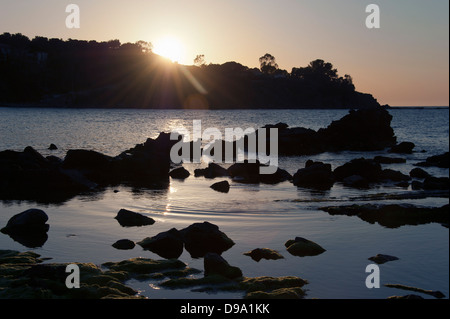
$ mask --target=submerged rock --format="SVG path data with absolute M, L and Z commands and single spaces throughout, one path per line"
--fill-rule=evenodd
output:
M 316 243 L 301 237 L 297 237 L 293 240 L 288 240 L 285 244 L 286 249 L 287 247 L 288 252 L 295 256 L 301 256 L 299 257 L 310 256 L 315 256 L 320 254 L 326 251 L 326 250 Z
M 389 261 L 394 261 L 400 259 L 397 257 L 388 255 L 380 254 L 375 255 L 377 256 L 369 257 L 368 259 L 375 262 L 375 263 L 379 264 L 383 264 Z
M 168 259 L 175 258 L 179 258 L 183 251 L 183 239 L 180 233 L 176 228 L 173 228 L 168 231 L 160 233 L 152 237 L 148 237 L 137 243 L 139 245 L 145 250 L 149 250 L 155 253 L 164 258 Z
M 327 212 L 331 215 L 339 215 L 356 216 L 365 221 L 371 223 L 378 223 L 383 226 L 390 228 L 395 228 L 406 225 L 417 225 L 431 223 L 433 222 L 445 224 L 449 224 L 449 206 L 448 204 L 441 207 L 424 207 L 407 204 L 392 204 L 378 205 L 370 204 L 344 206 L 339 206 L 323 207 L 319 209 Z
M 135 247 L 135 243 L 133 241 L 126 239 L 122 239 L 117 241 L 112 245 L 112 246 L 117 249 L 124 250 L 129 250 L 134 248 Z
M 210 186 L 210 187 L 216 191 L 226 193 L 228 193 L 230 188 L 230 185 L 228 181 L 222 181 L 220 182 L 214 183 L 214 184 Z
M 151 225 L 155 223 L 154 219 L 135 212 L 130 211 L 125 209 L 121 209 L 118 213 L 115 218 L 118 221 L 121 226 L 125 227 L 140 226 Z
M 216 253 L 207 253 L 204 257 L 204 262 L 205 276 L 214 275 L 218 275 L 222 276 L 226 278 L 233 279 L 242 277 L 242 271 L 238 267 L 230 266 L 226 260 L 221 256 Z
M 224 233 L 220 231 L 218 226 L 205 221 L 202 223 L 195 223 L 181 230 L 180 230 L 186 249 L 193 258 L 203 257 L 207 252 L 212 252 L 220 254 L 233 246 L 234 242 Z
M 274 250 L 267 248 L 257 248 L 253 250 L 245 253 L 243 254 L 249 256 L 253 259 L 258 262 L 262 259 L 275 260 L 284 258 L 280 253 Z

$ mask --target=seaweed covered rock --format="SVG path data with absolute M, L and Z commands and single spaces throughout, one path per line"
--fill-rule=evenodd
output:
M 242 270 L 237 267 L 229 265 L 227 261 L 221 256 L 215 253 L 207 253 L 204 257 L 204 262 L 205 276 L 214 275 L 218 275 L 222 276 L 226 278 L 233 279 L 242 277 Z

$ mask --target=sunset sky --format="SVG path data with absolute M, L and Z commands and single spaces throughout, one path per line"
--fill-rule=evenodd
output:
M 339 75 L 351 74 L 358 91 L 370 93 L 382 104 L 394 106 L 449 106 L 449 0 L 375 0 L 371 1 L 351 0 L 328 1 L 320 0 L 282 0 L 278 1 L 258 0 L 191 0 L 187 1 L 163 0 L 130 0 L 126 1 L 104 0 L 73 0 L 69 1 L 53 0 L 2 0 L 0 4 L 0 32 L 21 33 L 31 38 L 37 35 L 52 38 L 91 40 L 101 41 L 119 39 L 122 43 L 142 40 L 152 42 L 156 52 L 159 44 L 169 37 L 178 41 L 178 49 L 183 50 L 178 60 L 183 64 L 192 64 L 196 54 L 204 54 L 207 63 L 220 63 L 235 61 L 250 67 L 259 67 L 259 57 L 270 52 L 281 68 L 291 72 L 292 67 L 306 66 L 310 61 L 319 58 L 332 63 L 339 70 Z M 69 29 L 65 26 L 66 6 L 71 3 L 78 4 L 81 12 L 81 24 L 79 29 Z M 366 29 L 366 6 L 372 3 L 379 5 L 381 13 L 381 29 Z

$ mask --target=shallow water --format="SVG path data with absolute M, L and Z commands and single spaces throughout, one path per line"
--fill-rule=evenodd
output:
M 97 264 L 140 256 L 159 259 L 160 257 L 137 246 L 129 251 L 117 250 L 110 245 L 122 238 L 138 241 L 174 227 L 180 230 L 195 222 L 209 221 L 219 226 L 236 244 L 222 255 L 230 264 L 241 268 L 245 276 L 298 276 L 308 280 L 307 298 L 384 298 L 394 295 L 405 295 L 410 293 L 392 288 L 368 289 L 365 285 L 365 267 L 372 262 L 367 259 L 379 253 L 397 256 L 399 260 L 380 265 L 381 284 L 394 283 L 441 291 L 449 297 L 449 244 L 448 229 L 438 224 L 408 226 L 392 229 L 365 222 L 356 217 L 332 216 L 317 208 L 337 204 L 360 203 L 362 195 L 382 193 L 403 193 L 411 190 L 397 187 L 377 187 L 368 191 L 355 190 L 336 184 L 330 191 L 320 192 L 295 187 L 289 182 L 272 185 L 241 184 L 230 181 L 231 187 L 229 194 L 217 193 L 208 187 L 220 179 L 210 180 L 191 176 L 183 181 L 171 180 L 170 187 L 162 190 L 135 190 L 120 186 L 92 196 L 78 196 L 64 203 L 56 205 L 43 205 L 26 202 L 0 202 L 0 226 L 4 225 L 11 216 L 32 207 L 41 208 L 49 215 L 49 237 L 43 247 L 32 249 L 44 257 L 52 257 L 54 262 L 93 262 Z M 78 148 L 93 149 L 113 156 L 139 143 L 182 124 L 190 128 L 194 119 L 201 119 L 203 127 L 218 127 L 222 132 L 225 127 L 257 128 L 269 123 L 285 122 L 291 126 L 301 126 L 316 129 L 324 127 L 345 115 L 345 110 L 305 110 L 199 111 L 19 109 L 0 108 L 0 150 L 9 149 L 21 150 L 29 144 L 45 155 L 51 154 L 63 157 L 68 149 Z M 399 110 L 394 108 L 392 125 L 399 141 L 413 141 L 418 152 L 405 156 L 407 164 L 382 165 L 408 174 L 415 163 L 429 156 L 448 151 L 448 109 L 421 110 L 417 109 Z M 130 285 L 140 290 L 141 294 L 153 298 L 243 298 L 241 293 L 219 293 L 213 294 L 193 292 L 188 289 L 170 290 L 160 288 L 157 281 L 140 282 L 130 281 Z M 309 159 L 320 160 L 332 164 L 333 168 L 357 157 L 371 158 L 386 152 L 339 152 L 308 156 L 280 158 L 279 166 L 293 174 Z M 285 250 L 284 242 L 297 236 L 305 237 L 316 242 L 326 249 L 325 253 L 312 257 L 294 257 Z M 157 222 L 152 226 L 125 228 L 120 226 L 114 218 L 122 207 L 153 217 Z M 277 249 L 285 259 L 254 261 L 242 253 L 260 247 Z M 383 202 L 438 206 L 448 204 L 448 198 L 429 198 L 417 200 L 392 200 Z M 0 233 L 0 249 L 31 250 Z M 193 267 L 203 270 L 203 259 L 194 259 L 185 251 L 179 259 Z M 426 168 L 434 176 L 448 176 L 448 169 Z M 60 147 L 55 153 L 46 149 L 51 142 Z M 192 173 L 199 164 L 183 164 Z

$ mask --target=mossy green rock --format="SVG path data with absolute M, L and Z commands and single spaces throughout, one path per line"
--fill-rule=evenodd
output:
M 285 247 L 287 247 L 288 252 L 295 256 L 301 256 L 299 257 L 308 256 L 315 256 L 320 254 L 326 251 L 326 250 L 316 243 L 312 241 L 299 237 L 297 237 L 293 240 L 289 240 L 285 243 Z

